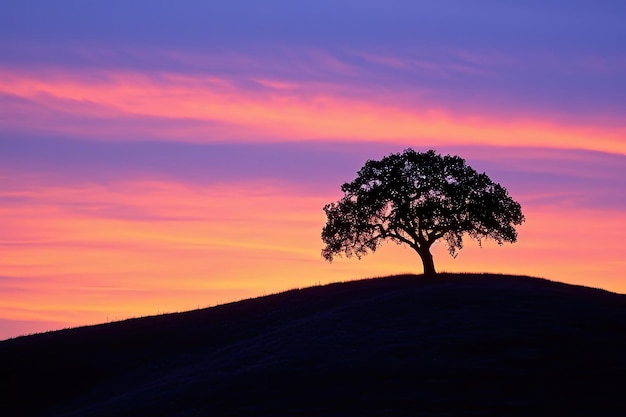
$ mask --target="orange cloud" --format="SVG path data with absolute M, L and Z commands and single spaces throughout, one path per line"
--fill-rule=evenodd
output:
M 239 86 L 231 81 L 210 76 L 186 76 L 175 74 L 148 75 L 128 72 L 102 73 L 98 77 L 64 73 L 21 74 L 4 70 L 0 72 L 0 93 L 21 99 L 21 106 L 12 109 L 13 117 L 3 118 L 0 125 L 5 130 L 43 129 L 49 132 L 68 133 L 88 137 L 123 139 L 138 139 L 149 137 L 188 141 L 257 140 L 285 141 L 314 139 L 329 140 L 348 140 L 393 141 L 410 145 L 438 143 L 442 145 L 461 144 L 507 146 L 530 146 L 597 150 L 626 154 L 626 128 L 597 125 L 564 126 L 546 115 L 543 119 L 519 117 L 504 120 L 485 114 L 459 114 L 440 108 L 432 108 L 425 101 L 419 105 L 409 104 L 392 94 L 375 93 L 354 95 L 337 85 L 287 83 L 280 80 L 256 80 L 261 91 Z M 97 124 L 97 120 L 108 121 L 112 119 L 117 122 Z M 141 121 L 133 124 L 133 117 Z
M 318 261 L 319 250 L 310 251 L 310 246 L 318 246 L 318 226 L 322 201 L 319 197 L 294 197 L 262 184 L 205 189 L 172 183 L 128 183 L 110 186 L 64 186 L 38 188 L 32 184 L 20 187 L 31 191 L 11 194 L 20 202 L 0 207 L 0 225 L 3 231 L 0 275 L 3 279 L 3 293 L 8 295 L 0 304 L 0 318 L 26 320 L 54 319 L 73 325 L 119 318 L 194 308 L 298 286 L 295 272 L 305 263 Z M 320 207 L 317 212 L 303 207 Z
M 419 257 L 407 248 L 389 244 L 360 261 L 340 259 L 331 264 L 322 261 L 320 232 L 325 220 L 321 207 L 338 196 L 298 194 L 286 184 L 243 183 L 208 187 L 161 181 L 122 181 L 101 185 L 41 185 L 17 173 L 11 177 L 20 184 L 7 193 L 0 189 L 0 197 L 9 202 L 0 207 L 0 227 L 2 231 L 0 269 L 3 291 L 0 295 L 0 319 L 55 322 L 68 326 L 189 309 L 300 287 L 359 278 L 407 272 L 421 273 Z M 622 231 L 616 225 L 626 224 L 626 214 L 617 211 L 571 210 L 563 213 L 558 207 L 527 205 L 522 200 L 528 220 L 520 229 L 519 243 L 499 247 L 489 243 L 482 250 L 469 241 L 456 260 L 450 258 L 441 243 L 433 251 L 439 271 L 482 271 L 535 275 L 566 282 L 596 286 L 619 292 L 626 292 L 622 274 L 625 267 L 621 251 Z M 597 241 L 599 235 L 603 244 L 595 246 L 586 243 Z M 580 226 L 588 223 L 593 218 L 593 228 Z

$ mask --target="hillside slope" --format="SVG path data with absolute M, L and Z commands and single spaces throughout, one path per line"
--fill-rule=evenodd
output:
M 237 416 L 302 415 L 310 416 L 503 415 L 625 415 L 624 376 L 626 372 L 626 296 L 533 278 L 470 274 L 466 275 L 442 275 L 432 280 L 419 276 L 390 277 L 307 288 L 196 311 L 145 318 L 24 337 L 0 342 L 0 370 L 9 387 L 2 390 L 2 415 L 81 416 Z

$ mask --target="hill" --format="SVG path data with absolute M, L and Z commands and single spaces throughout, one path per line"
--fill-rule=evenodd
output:
M 74 416 L 342 416 L 477 415 L 486 416 L 521 415 L 616 416 L 625 414 L 624 377 L 626 373 L 626 296 L 527 277 L 470 274 L 462 275 L 443 274 L 435 278 L 398 276 L 319 286 L 184 313 L 170 314 L 28 336 L 0 342 L 0 371 L 7 387 L 2 389 L 1 415 Z

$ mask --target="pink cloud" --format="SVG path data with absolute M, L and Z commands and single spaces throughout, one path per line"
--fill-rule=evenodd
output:
M 272 94 L 254 92 L 238 86 L 230 80 L 213 77 L 172 74 L 151 75 L 128 72 L 121 73 L 103 72 L 97 83 L 81 74 L 62 73 L 27 75 L 3 71 L 0 83 L 0 93 L 13 97 L 22 104 L 11 109 L 11 116 L 0 121 L 0 128 L 6 131 L 29 131 L 32 125 L 49 132 L 99 138 L 130 139 L 155 136 L 169 140 L 209 142 L 244 138 L 248 141 L 292 141 L 312 139 L 337 140 L 393 141 L 402 144 L 430 143 L 445 144 L 479 144 L 501 146 L 527 146 L 600 150 L 626 154 L 625 128 L 590 125 L 563 125 L 547 117 L 543 119 L 520 117 L 504 119 L 484 114 L 460 114 L 422 104 L 407 106 L 401 102 L 394 104 L 386 97 L 379 101 L 376 92 L 366 100 L 361 97 L 352 97 L 333 87 L 314 91 L 305 86 L 294 93 L 294 83 L 288 84 L 291 88 L 274 88 Z M 150 119 L 157 121 L 154 126 L 145 121 Z M 181 121 L 188 121 L 187 126 L 181 126 Z
M 5 277 L 0 303 L 0 320 L 45 320 L 69 326 L 194 308 L 308 285 L 403 272 L 420 272 L 419 258 L 410 249 L 389 244 L 360 261 L 340 259 L 332 264 L 325 263 L 320 256 L 321 243 L 319 233 L 325 221 L 321 206 L 340 197 L 337 193 L 309 194 L 289 185 L 257 182 L 205 185 L 170 181 L 121 179 L 101 184 L 39 182 L 35 177 L 12 172 L 13 187 L 0 190 L 0 198 L 11 203 L 0 206 L 1 247 L 0 276 Z M 499 247 L 490 243 L 481 249 L 469 241 L 456 259 L 449 258 L 442 243 L 435 248 L 436 265 L 442 271 L 484 271 L 541 276 L 566 282 L 592 285 L 626 293 L 626 285 L 621 279 L 625 267 L 620 248 L 626 218 L 622 210 L 569 209 L 564 212 L 562 205 L 535 204 L 529 197 L 520 195 L 527 221 L 520 229 L 519 243 Z M 597 241 L 599 235 L 603 242 L 589 246 L 580 243 Z M 594 227 L 584 226 L 592 218 Z

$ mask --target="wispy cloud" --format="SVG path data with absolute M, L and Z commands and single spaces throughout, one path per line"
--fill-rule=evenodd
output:
M 487 113 L 453 113 L 444 108 L 431 107 L 427 102 L 416 105 L 404 106 L 402 102 L 395 104 L 387 97 L 381 101 L 375 92 L 368 99 L 352 97 L 329 85 L 313 91 L 308 87 L 296 90 L 272 87 L 270 92 L 244 88 L 226 79 L 204 76 L 193 77 L 174 74 L 147 75 L 140 73 L 102 73 L 96 82 L 90 75 L 86 80 L 79 74 L 56 72 L 49 76 L 26 75 L 4 71 L 0 91 L 8 102 L 17 103 L 0 123 L 4 131 L 62 134 L 88 138 L 123 140 L 159 139 L 198 142 L 221 142 L 225 140 L 267 142 L 319 139 L 330 140 L 363 140 L 372 141 L 391 140 L 400 143 L 477 144 L 516 146 L 526 145 L 599 150 L 626 154 L 623 138 L 626 128 L 589 124 L 565 125 L 549 118 L 528 118 L 523 114 L 509 118 L 495 117 Z

